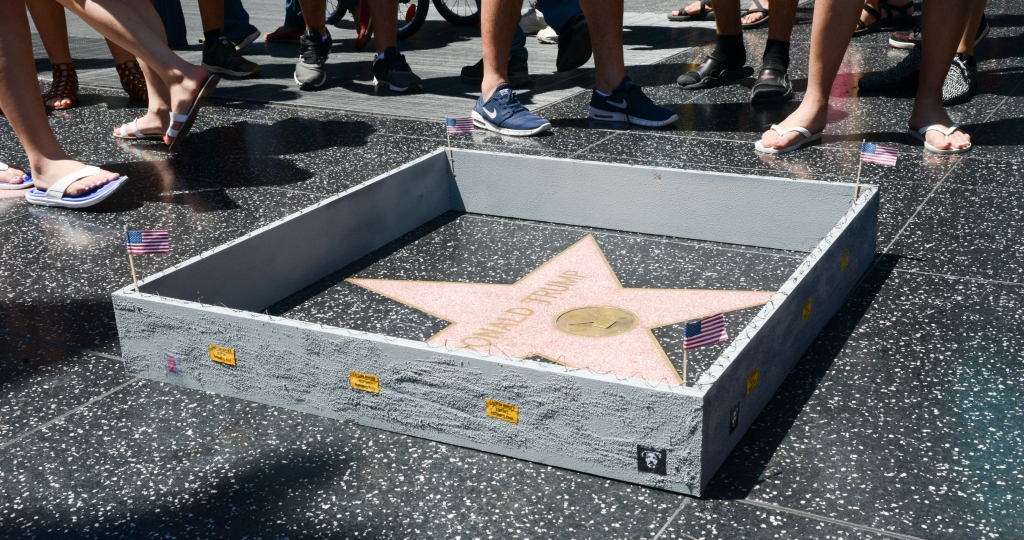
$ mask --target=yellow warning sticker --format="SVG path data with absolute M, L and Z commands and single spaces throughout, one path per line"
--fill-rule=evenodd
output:
M 849 253 L 847 250 L 842 257 L 841 262 L 841 272 L 845 272 L 849 264 Z
M 512 423 L 518 424 L 518 407 L 513 405 L 497 401 L 490 399 L 486 399 L 486 412 L 488 416 Z
M 811 313 L 812 309 L 812 298 L 808 298 L 808 299 L 802 310 L 802 321 L 806 321 L 806 320 Z
M 752 391 L 757 385 L 759 381 L 759 371 L 756 367 L 751 374 L 747 379 L 746 384 L 746 395 L 750 395 Z
M 234 349 L 219 346 L 211 344 L 209 345 L 210 357 L 215 362 L 222 363 L 228 365 L 235 366 L 236 364 Z
M 353 389 L 376 394 L 379 394 L 380 390 L 379 379 L 375 376 L 363 373 L 355 372 L 350 372 L 350 385 Z

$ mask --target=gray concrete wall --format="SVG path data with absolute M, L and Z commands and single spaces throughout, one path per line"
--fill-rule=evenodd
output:
M 144 280 L 141 290 L 148 293 L 247 310 L 261 310 L 380 247 L 448 210 L 450 174 L 448 159 L 443 152 L 438 151 L 269 225 L 211 252 L 182 263 L 173 269 Z
M 707 388 L 704 405 L 704 458 L 702 490 L 823 328 L 840 308 L 871 264 L 875 254 L 879 197 L 877 187 L 863 188 L 860 200 L 799 267 L 790 279 L 698 382 L 701 387 Z M 756 367 L 759 382 L 747 396 L 747 380 Z M 730 433 L 730 415 L 738 405 L 739 413 L 738 427 Z M 811 310 L 805 320 L 802 312 L 811 298 Z M 844 272 L 841 261 L 848 252 L 850 256 Z
M 783 179 L 580 161 L 541 157 L 454 150 L 455 180 L 452 208 L 475 213 L 702 240 L 791 250 L 808 251 L 818 244 L 849 206 L 853 197 L 854 185 Z
M 693 390 L 615 378 L 560 366 L 432 347 L 425 344 L 274 318 L 125 291 L 114 294 L 114 306 L 126 370 L 136 376 L 287 408 L 629 482 L 695 495 L 700 491 L 701 396 Z M 667 450 L 667 476 L 637 470 L 637 444 Z M 519 406 L 518 425 L 486 416 L 485 400 L 492 399 Z M 351 370 L 374 375 L 381 381 L 379 395 L 351 389 L 348 381 Z M 237 365 L 233 367 L 212 362 L 208 350 L 210 343 L 235 349 Z M 167 374 L 165 353 L 179 356 L 182 375 Z

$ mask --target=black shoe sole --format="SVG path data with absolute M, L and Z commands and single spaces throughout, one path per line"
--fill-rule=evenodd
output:
M 719 77 L 707 77 L 695 83 L 685 85 L 677 83 L 681 88 L 689 90 L 712 88 L 736 83 L 753 75 L 754 71 L 751 66 L 745 66 L 733 72 L 728 72 L 724 75 Z

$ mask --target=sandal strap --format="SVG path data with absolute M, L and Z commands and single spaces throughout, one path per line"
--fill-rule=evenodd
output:
M 804 136 L 805 138 L 809 138 L 811 135 L 810 131 L 805 128 L 801 127 L 793 127 L 782 129 L 777 125 L 773 125 L 769 128 L 777 132 L 780 137 L 788 133 L 793 132 L 797 132 Z
M 100 168 L 93 166 L 86 166 L 81 169 L 64 177 L 53 185 L 47 190 L 45 195 L 47 199 L 62 199 L 66 190 L 74 182 L 83 178 L 101 173 Z
M 136 138 L 143 138 L 144 134 L 138 129 L 137 124 L 137 119 L 122 125 L 120 128 L 122 137 L 123 137 L 130 133 Z
M 887 11 L 888 15 L 888 18 L 894 18 L 894 13 L 898 13 L 901 15 L 910 15 L 909 11 L 913 10 L 913 2 L 908 2 L 901 6 L 894 6 L 887 0 L 879 0 L 879 9 Z
M 178 114 L 171 111 L 171 127 L 168 128 L 167 132 L 167 136 L 172 138 L 176 138 L 180 132 L 180 128 L 176 129 L 173 126 L 174 123 L 180 123 L 182 124 L 188 120 L 189 115 L 185 114 Z
M 932 125 L 924 127 L 918 130 L 918 133 L 923 136 L 930 131 L 937 131 L 941 133 L 948 139 L 949 135 L 950 135 L 962 126 L 958 123 L 954 123 L 947 128 L 947 127 L 937 124 Z
M 875 17 L 876 21 L 881 20 L 882 16 L 881 12 L 868 4 L 865 3 L 862 9 L 874 17 Z M 880 7 L 883 5 L 880 1 Z
M 0 171 L 8 171 L 10 170 L 10 166 L 8 164 L 1 162 L 0 163 Z
M 759 0 L 752 0 L 752 2 L 756 7 L 755 9 L 751 9 L 747 10 L 747 14 L 756 13 L 762 13 L 766 14 L 770 11 L 762 5 Z

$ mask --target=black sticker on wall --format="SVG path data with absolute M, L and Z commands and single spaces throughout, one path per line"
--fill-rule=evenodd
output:
M 729 431 L 730 435 L 735 431 L 738 426 L 739 416 L 739 410 L 740 404 L 738 402 L 730 414 L 730 424 Z
M 662 475 L 667 475 L 667 450 L 663 449 L 658 449 L 637 445 L 638 472 L 647 472 Z

